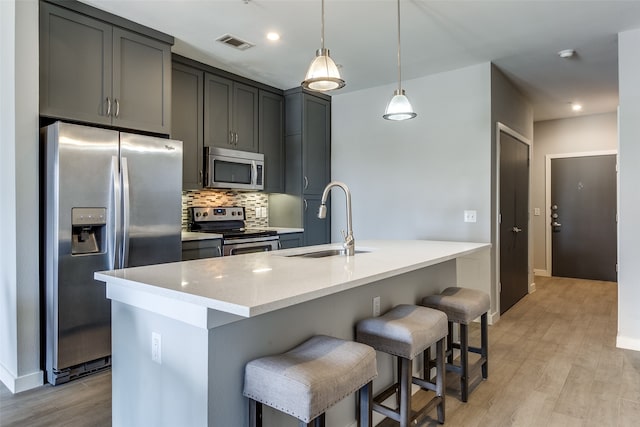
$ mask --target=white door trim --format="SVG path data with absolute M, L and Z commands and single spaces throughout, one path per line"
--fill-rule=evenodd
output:
M 545 256 L 546 260 L 545 265 L 546 270 L 544 275 L 548 276 L 552 276 L 552 251 L 551 247 L 552 231 L 550 218 L 551 216 L 551 160 L 562 158 L 573 158 L 608 155 L 616 155 L 616 173 L 617 175 L 618 155 L 618 150 L 601 150 L 599 151 L 579 152 L 555 154 L 547 154 L 545 157 L 545 214 L 546 218 L 545 223 Z M 618 184 L 616 178 L 616 192 L 619 192 Z M 616 198 L 619 199 L 618 193 Z
M 533 154 L 532 151 L 532 141 L 519 133 L 500 122 L 496 122 L 496 161 L 495 204 L 495 213 L 496 211 L 494 240 L 495 244 L 495 274 L 494 293 L 493 297 L 496 302 L 496 313 L 493 314 L 493 319 L 497 320 L 500 316 L 500 290 L 501 286 L 500 275 L 500 177 L 501 141 L 500 137 L 502 132 L 507 134 L 528 146 L 529 163 L 528 172 L 528 191 L 529 197 L 527 209 L 529 213 L 528 218 L 528 236 L 528 273 L 529 293 L 535 291 L 535 286 L 532 280 L 533 277 L 531 268 L 533 260 L 533 251 L 531 246 L 532 238 L 531 215 L 530 210 L 532 193 L 531 190 L 531 162 Z

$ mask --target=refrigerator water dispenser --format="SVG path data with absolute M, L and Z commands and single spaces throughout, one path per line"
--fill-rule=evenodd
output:
M 104 253 L 105 249 L 103 245 L 105 241 L 106 227 L 106 208 L 72 208 L 72 255 L 80 255 L 100 253 Z

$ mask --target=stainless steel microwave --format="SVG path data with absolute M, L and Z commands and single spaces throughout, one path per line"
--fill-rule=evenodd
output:
M 213 147 L 205 147 L 205 159 L 206 165 L 205 172 L 205 186 L 209 188 L 248 190 L 263 190 L 264 186 L 264 155 L 260 153 L 249 152 Z

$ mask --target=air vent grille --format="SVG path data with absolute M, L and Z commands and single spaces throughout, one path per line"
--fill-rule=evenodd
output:
M 254 44 L 250 43 L 230 34 L 226 34 L 216 39 L 219 42 L 239 50 L 246 50 L 254 46 Z

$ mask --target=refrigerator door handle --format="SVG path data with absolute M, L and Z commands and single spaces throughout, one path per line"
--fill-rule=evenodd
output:
M 112 235 L 110 245 L 110 249 L 113 255 L 111 261 L 110 259 L 111 264 L 109 268 L 112 269 L 119 268 L 118 260 L 118 256 L 120 245 L 119 237 L 121 230 L 121 225 L 120 221 L 121 217 L 121 209 L 120 205 L 121 197 L 121 188 L 118 167 L 118 156 L 112 156 L 111 166 L 113 190 L 112 211 L 111 215 Z
M 129 244 L 130 211 L 130 189 L 128 165 L 126 157 L 122 157 L 121 161 L 122 169 L 122 190 L 123 196 L 122 200 L 123 206 L 122 213 L 123 211 L 123 232 L 122 249 L 121 268 L 125 268 L 128 266 Z

